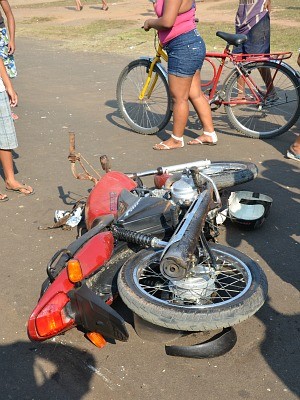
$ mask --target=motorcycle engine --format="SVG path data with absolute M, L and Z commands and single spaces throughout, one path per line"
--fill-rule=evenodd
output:
M 180 179 L 175 181 L 172 185 L 171 188 L 171 195 L 172 199 L 175 204 L 181 204 L 190 205 L 195 198 L 196 198 L 198 194 L 192 178 L 185 175 L 182 175 Z

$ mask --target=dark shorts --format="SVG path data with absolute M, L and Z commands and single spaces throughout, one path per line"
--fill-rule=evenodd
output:
M 248 38 L 247 42 L 237 47 L 234 47 L 233 52 L 235 54 L 263 54 L 270 53 L 270 18 L 268 13 L 247 33 Z
M 205 43 L 197 30 L 192 30 L 192 31 L 182 34 L 168 42 L 164 47 L 168 55 L 168 74 L 170 74 L 181 77 L 190 77 L 194 75 L 196 71 L 201 69 L 205 57 L 206 51 Z

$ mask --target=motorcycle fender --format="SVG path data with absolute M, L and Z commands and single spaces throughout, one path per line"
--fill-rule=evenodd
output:
M 101 232 L 88 241 L 78 252 L 75 256 L 80 262 L 84 278 L 90 275 L 102 266 L 110 259 L 113 249 L 114 240 L 111 232 Z M 40 337 L 36 328 L 36 319 L 45 307 L 57 293 L 64 293 L 67 295 L 74 289 L 75 285 L 69 280 L 66 268 L 64 268 L 55 279 L 39 300 L 28 321 L 28 335 L 30 339 L 39 341 L 48 339 L 51 337 L 57 335 L 51 335 L 44 337 Z M 75 326 L 68 326 L 67 329 L 70 329 Z
M 162 73 L 168 82 L 168 75 L 165 69 L 161 63 L 157 63 L 156 66 Z M 153 60 L 153 58 L 144 56 L 139 58 L 145 60 L 149 61 L 149 63 L 150 65 Z
M 129 336 L 123 318 L 114 310 L 109 306 L 98 296 L 84 284 L 80 288 L 76 288 L 67 294 L 71 300 L 71 309 L 75 316 L 76 324 L 90 332 L 97 332 L 107 337 L 121 341 L 127 341 Z

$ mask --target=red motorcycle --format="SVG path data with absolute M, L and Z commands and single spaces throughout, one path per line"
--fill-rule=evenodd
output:
M 138 332 L 144 331 L 185 334 L 193 332 L 220 331 L 210 341 L 191 346 L 166 346 L 166 354 L 197 358 L 218 356 L 230 350 L 236 342 L 236 334 L 232 327 L 253 315 L 263 304 L 267 295 L 267 280 L 261 268 L 251 259 L 237 250 L 215 243 L 214 239 L 218 234 L 216 216 L 222 206 L 219 190 L 254 179 L 257 174 L 256 165 L 249 163 L 199 161 L 136 173 L 124 173 L 111 170 L 107 157 L 103 156 L 100 161 L 106 173 L 98 180 L 85 173 L 75 177 L 91 179 L 95 184 L 87 199 L 85 207 L 85 233 L 67 247 L 54 254 L 47 266 L 47 278 L 42 286 L 40 298 L 28 321 L 28 335 L 31 340 L 44 341 L 75 327 L 84 332 L 93 343 L 100 347 L 104 346 L 107 338 L 124 341 L 128 340 L 128 334 L 123 317 L 111 306 L 118 294 L 133 314 L 135 327 Z M 74 173 L 75 163 L 80 159 L 72 145 L 70 158 Z M 145 186 L 141 179 L 153 175 L 155 187 L 151 188 Z

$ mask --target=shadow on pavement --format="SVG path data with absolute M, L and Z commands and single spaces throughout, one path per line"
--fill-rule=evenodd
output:
M 2 384 L 1 385 L 1 398 L 16 400 L 22 399 L 65 400 L 81 400 L 90 390 L 90 383 L 92 375 L 95 369 L 95 360 L 93 356 L 86 351 L 82 351 L 70 346 L 57 343 L 44 343 L 42 344 L 19 341 L 9 345 L 1 346 L 1 364 L 0 371 Z M 12 356 L 14 360 L 13 365 L 11 362 Z
M 297 305 L 291 301 L 300 288 L 299 276 L 296 269 L 299 264 L 299 253 L 297 239 L 300 235 L 299 224 L 299 195 L 298 189 L 295 185 L 299 178 L 299 172 L 298 165 L 292 166 L 284 161 L 274 159 L 263 162 L 261 176 L 251 183 L 250 188 L 273 197 L 273 203 L 270 214 L 260 229 L 252 231 L 239 230 L 239 234 L 236 234 L 237 228 L 230 223 L 226 225 L 226 240 L 229 246 L 238 247 L 244 240 L 251 246 L 260 259 L 259 264 L 265 262 L 270 268 L 269 274 L 275 273 L 280 282 L 268 289 L 272 297 L 277 296 L 277 300 L 270 298 L 256 315 L 266 327 L 265 338 L 261 345 L 261 353 L 271 368 L 290 390 L 297 394 L 298 386 L 297 372 L 300 361 L 298 346 L 300 323 L 299 313 L 297 313 Z M 277 303 L 276 310 L 271 304 Z

